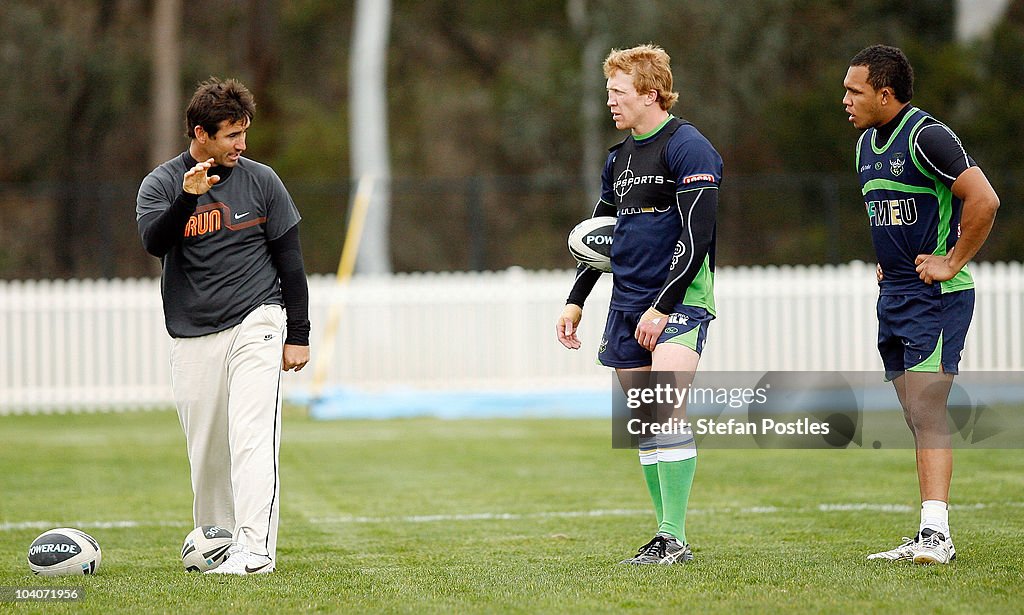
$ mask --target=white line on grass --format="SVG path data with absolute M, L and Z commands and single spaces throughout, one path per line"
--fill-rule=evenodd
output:
M 61 527 L 71 527 L 81 529 L 116 529 L 150 527 L 191 527 L 188 522 L 155 521 L 113 520 L 115 521 L 33 521 L 11 522 L 0 522 L 0 532 L 16 531 L 30 529 L 37 529 L 44 530 Z
M 575 511 L 555 511 L 531 513 L 488 513 L 454 514 L 420 515 L 392 517 L 345 516 L 323 517 L 314 517 L 309 519 L 310 523 L 321 524 L 347 524 L 390 523 L 394 522 L 415 523 L 444 522 L 453 521 L 510 520 L 553 518 L 595 517 L 610 516 L 633 516 L 650 514 L 652 511 L 644 510 L 613 509 L 609 510 Z
M 332 516 L 312 517 L 308 519 L 310 523 L 326 525 L 392 523 L 414 523 L 516 520 L 562 518 L 632 516 L 646 516 L 651 514 L 651 510 L 631 509 L 609 509 L 585 511 L 552 511 L 529 513 L 483 513 L 394 516 Z M 770 506 L 693 508 L 688 511 L 687 515 L 724 514 L 761 514 L 862 511 L 901 513 L 916 511 L 917 507 L 895 504 L 843 503 L 839 504 L 823 504 L 807 507 L 782 507 Z M 949 509 L 962 511 L 1024 507 L 1024 502 L 952 504 Z
M 563 518 L 612 517 L 645 516 L 652 514 L 650 509 L 599 509 L 586 511 L 550 511 L 527 513 L 474 513 L 395 516 L 329 516 L 311 517 L 306 520 L 310 523 L 328 525 L 393 523 L 417 523 L 518 520 Z M 917 507 L 901 504 L 853 503 L 824 503 L 814 506 L 792 507 L 766 506 L 694 508 L 688 511 L 689 515 L 726 514 L 762 514 L 865 511 L 891 513 L 904 513 L 916 511 Z M 191 526 L 188 522 L 175 521 L 131 520 L 87 521 L 38 521 L 0 522 L 0 532 L 7 532 L 34 529 L 43 530 L 60 527 L 73 527 L 81 529 L 126 529 L 152 527 L 165 527 L 186 528 Z M 1024 502 L 994 502 L 987 503 L 951 504 L 950 509 L 956 511 L 987 510 L 997 510 L 1009 508 L 1024 508 Z

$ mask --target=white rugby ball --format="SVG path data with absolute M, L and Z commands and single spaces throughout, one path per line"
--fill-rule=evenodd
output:
M 568 235 L 568 245 L 570 253 L 577 262 L 604 272 L 611 272 L 611 252 L 614 228 L 616 220 L 615 216 L 598 216 L 581 221 Z
M 232 532 L 227 529 L 214 525 L 197 527 L 186 536 L 181 553 L 182 562 L 186 570 L 192 572 L 204 572 L 216 568 L 226 560 L 228 550 L 233 542 Z
M 49 576 L 96 574 L 101 562 L 101 551 L 97 541 L 87 534 L 74 528 L 56 528 L 43 533 L 33 541 L 28 550 L 28 561 L 30 569 L 37 575 Z

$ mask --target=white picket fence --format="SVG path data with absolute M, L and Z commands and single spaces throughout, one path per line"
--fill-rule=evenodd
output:
M 554 324 L 574 275 L 570 271 L 526 271 L 514 268 L 504 272 L 423 274 L 360 278 L 339 289 L 331 276 L 310 277 L 313 363 L 328 341 L 321 339 L 332 301 L 341 301 L 341 320 L 325 385 L 363 388 L 552 389 L 608 386 L 608 371 L 594 363 L 610 292 L 610 279 L 605 275 L 587 304 L 580 332 L 582 351 L 568 351 L 555 342 Z M 0 282 L 0 413 L 123 408 L 170 407 L 168 337 L 163 325 L 158 279 Z M 716 276 L 717 320 L 712 323 L 702 363 L 703 370 L 879 370 L 875 344 L 875 287 L 873 266 L 859 262 L 841 266 L 721 268 Z M 976 313 L 961 368 L 965 370 L 1019 370 L 1024 368 L 1024 272 L 1020 263 L 971 265 L 978 285 Z M 285 377 L 286 396 L 309 394 L 313 383 L 313 366 Z

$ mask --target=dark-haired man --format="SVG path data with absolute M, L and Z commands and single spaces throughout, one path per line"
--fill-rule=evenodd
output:
M 857 146 L 857 167 L 878 263 L 878 347 L 888 379 L 892 381 L 915 441 L 917 470 L 922 504 L 919 531 L 891 550 L 871 554 L 867 558 L 893 561 L 910 560 L 919 564 L 946 564 L 956 558 L 947 514 L 953 459 L 947 424 L 947 400 L 973 313 L 975 284 L 965 265 L 979 250 L 991 230 L 999 200 L 988 180 L 950 128 L 909 103 L 913 95 L 913 69 L 901 49 L 879 44 L 863 49 L 852 59 L 844 83 L 846 93 L 843 102 L 849 121 L 863 132 Z
M 242 156 L 256 105 L 250 92 L 239 81 L 211 79 L 199 85 L 185 113 L 189 149 L 154 169 L 143 181 L 137 199 L 137 221 L 145 250 L 162 260 L 162 293 L 166 328 L 171 337 L 171 383 L 188 450 L 194 496 L 194 524 L 232 528 L 235 541 L 225 562 L 208 573 L 244 575 L 274 571 L 280 505 L 278 462 L 281 431 L 281 370 L 300 370 L 309 360 L 308 292 L 298 233 L 299 213 L 280 179 L 271 168 Z

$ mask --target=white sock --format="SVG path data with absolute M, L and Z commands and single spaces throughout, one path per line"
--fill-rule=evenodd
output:
M 948 503 L 938 500 L 927 500 L 922 502 L 920 528 L 922 530 L 927 527 L 933 530 L 938 531 L 948 538 L 950 537 L 950 532 L 948 520 Z

